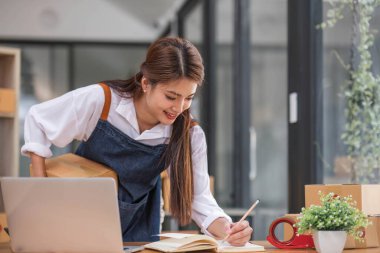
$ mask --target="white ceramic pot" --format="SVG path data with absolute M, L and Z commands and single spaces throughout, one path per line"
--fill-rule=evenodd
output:
M 319 253 L 342 253 L 343 251 L 347 236 L 347 233 L 344 231 L 315 231 L 313 234 L 313 238 L 316 249 Z

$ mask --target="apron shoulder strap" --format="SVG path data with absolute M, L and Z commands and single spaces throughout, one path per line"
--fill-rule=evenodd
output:
M 198 121 L 194 118 L 192 114 L 190 113 L 191 122 L 190 123 L 190 128 L 194 127 L 195 126 L 199 125 Z
M 103 89 L 105 97 L 105 101 L 101 115 L 101 119 L 105 121 L 107 121 L 108 116 L 110 108 L 111 100 L 111 91 L 109 86 L 104 83 L 100 83 L 100 85 Z
M 195 120 L 193 118 L 190 124 L 190 126 L 191 128 L 200 124 Z

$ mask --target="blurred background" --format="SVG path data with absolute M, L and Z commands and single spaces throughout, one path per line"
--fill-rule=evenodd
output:
M 325 1 L 315 0 L 65 0 L 0 0 L 0 45 L 21 48 L 21 85 L 19 103 L 19 146 L 23 145 L 23 125 L 24 117 L 31 105 L 51 99 L 73 89 L 109 79 L 124 79 L 136 73 L 145 56 L 146 49 L 152 41 L 163 36 L 181 36 L 193 42 L 203 55 L 206 69 L 205 83 L 197 95 L 191 111 L 200 122 L 207 135 L 209 162 L 209 173 L 215 177 L 214 193 L 219 204 L 237 220 L 256 198 L 262 200 L 253 217 L 256 241 L 265 239 L 270 223 L 275 219 L 287 213 L 297 213 L 304 204 L 303 190 L 304 184 L 321 183 L 350 183 L 350 172 L 335 169 L 335 162 L 346 153 L 340 137 L 344 123 L 344 99 L 339 94 L 342 84 L 348 75 L 332 52 L 338 52 L 344 60 L 348 61 L 350 56 L 352 16 L 348 16 L 334 28 L 322 30 L 314 27 L 322 21 L 328 5 Z M 29 162 L 27 158 L 20 156 L 19 176 L 29 176 Z M 376 34 L 374 51 L 378 57 L 374 59 L 374 69 L 379 70 L 379 36 Z M 54 155 L 73 151 L 74 144 L 65 148 L 54 148 Z M 376 9 L 373 24 L 374 28 L 380 25 L 380 11 Z

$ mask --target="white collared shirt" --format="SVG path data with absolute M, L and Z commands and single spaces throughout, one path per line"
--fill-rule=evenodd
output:
M 24 133 L 25 143 L 21 149 L 22 154 L 27 156 L 29 151 L 41 156 L 47 158 L 53 156 L 50 149 L 51 143 L 59 147 L 64 147 L 74 140 L 85 141 L 89 138 L 96 126 L 101 114 L 104 103 L 104 92 L 100 85 L 95 84 L 74 90 L 54 99 L 31 107 L 25 119 L 25 126 Z M 198 225 L 204 233 L 208 233 L 206 229 L 217 217 L 226 217 L 230 222 L 231 220 L 218 205 L 215 200 L 210 191 L 210 186 L 207 162 L 207 147 L 204 132 L 200 126 L 194 126 L 191 130 L 192 159 L 194 180 L 194 199 L 192 205 L 192 218 Z M 108 118 L 108 122 L 132 138 L 142 143 L 149 145 L 167 144 L 171 135 L 172 126 L 160 124 L 140 134 L 134 104 L 132 98 L 123 98 L 111 89 L 112 97 L 110 109 Z

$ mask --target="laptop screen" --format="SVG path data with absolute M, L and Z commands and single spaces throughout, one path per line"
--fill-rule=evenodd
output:
M 49 252 L 53 251 L 70 252 L 123 252 L 121 229 L 115 181 L 111 178 L 27 178 L 5 177 L 0 179 L 11 242 L 12 250 L 16 252 Z

